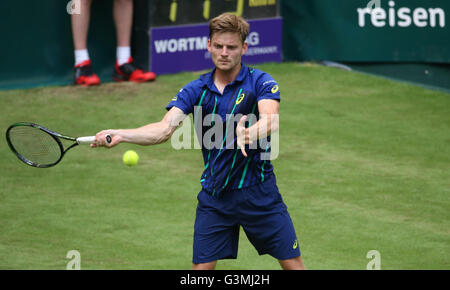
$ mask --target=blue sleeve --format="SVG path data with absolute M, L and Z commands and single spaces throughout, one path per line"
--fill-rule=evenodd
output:
M 195 106 L 198 101 L 201 90 L 200 86 L 198 85 L 198 81 L 193 81 L 181 89 L 177 94 L 166 107 L 167 110 L 169 110 L 173 107 L 176 107 L 180 109 L 187 115 L 193 112 Z
M 258 79 L 256 85 L 257 101 L 259 101 L 263 99 L 273 99 L 279 101 L 280 101 L 280 95 L 279 86 L 277 82 L 268 74 L 266 73 L 262 73 L 260 77 Z

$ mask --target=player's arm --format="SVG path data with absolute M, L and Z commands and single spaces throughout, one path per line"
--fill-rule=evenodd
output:
M 169 139 L 184 119 L 186 116 L 182 110 L 176 107 L 172 107 L 166 114 L 161 121 L 149 124 L 138 128 L 132 129 L 105 130 L 96 134 L 96 140 L 90 147 L 100 147 L 98 146 L 112 147 L 123 142 L 141 145 L 153 145 L 163 143 Z M 112 141 L 108 145 L 106 142 L 106 135 L 110 134 Z
M 245 144 L 251 144 L 255 141 L 268 136 L 273 132 L 276 132 L 279 128 L 279 103 L 277 100 L 269 99 L 263 99 L 258 102 L 258 106 L 259 114 L 260 119 L 253 125 L 248 128 L 245 128 L 245 121 L 247 120 L 247 116 L 243 116 L 240 120 L 237 126 L 236 131 L 237 141 L 238 145 L 241 149 L 242 154 L 247 157 L 245 150 Z

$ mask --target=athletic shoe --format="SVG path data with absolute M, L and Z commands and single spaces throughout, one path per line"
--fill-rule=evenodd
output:
M 156 79 L 156 74 L 152 72 L 145 71 L 137 67 L 134 63 L 132 57 L 130 57 L 128 63 L 119 66 L 116 60 L 115 69 L 113 75 L 113 79 L 118 82 L 124 81 L 139 82 L 145 82 L 152 81 Z
M 100 80 L 98 76 L 94 73 L 93 72 L 90 60 L 86 60 L 79 64 L 74 67 L 74 84 L 76 85 L 87 86 L 98 85 L 100 84 Z

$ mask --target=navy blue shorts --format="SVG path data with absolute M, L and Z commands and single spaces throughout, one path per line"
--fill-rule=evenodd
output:
M 276 185 L 276 179 L 273 177 L 260 184 L 248 188 L 222 192 L 218 198 L 203 190 L 198 195 L 198 203 L 194 228 L 193 259 L 193 264 L 205 263 L 223 259 L 237 259 L 240 226 L 242 226 L 249 240 L 256 249 L 260 255 L 269 254 L 280 261 L 300 256 L 299 244 L 292 221 Z

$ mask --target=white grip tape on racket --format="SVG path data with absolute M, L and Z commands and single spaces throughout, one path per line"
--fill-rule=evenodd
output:
M 85 137 L 80 137 L 76 139 L 76 142 L 79 144 L 91 144 L 95 142 L 96 136 L 89 136 Z M 108 144 L 111 143 L 112 139 L 110 135 L 108 133 L 106 136 L 106 141 Z

